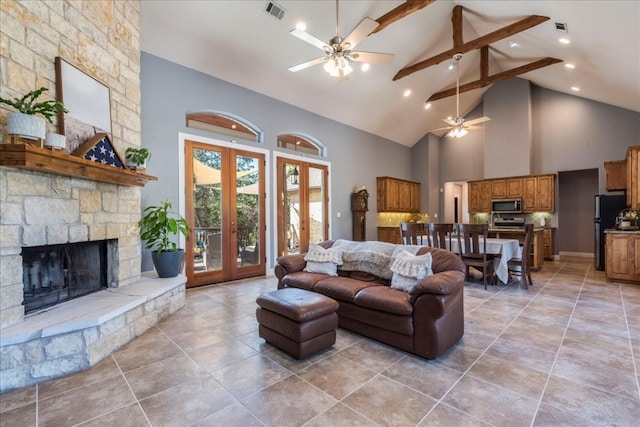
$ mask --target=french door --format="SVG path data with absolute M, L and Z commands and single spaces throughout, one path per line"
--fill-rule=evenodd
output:
M 186 140 L 185 145 L 185 182 L 189 183 L 186 190 L 186 216 L 191 226 L 186 253 L 187 287 L 264 275 L 266 270 L 265 251 L 265 196 L 264 171 L 265 159 L 263 154 L 196 142 Z
M 329 239 L 328 194 L 328 169 L 327 165 L 322 165 L 284 158 L 278 158 L 277 163 L 278 249 L 278 256 L 296 253 L 307 252 L 310 241 L 315 243 Z

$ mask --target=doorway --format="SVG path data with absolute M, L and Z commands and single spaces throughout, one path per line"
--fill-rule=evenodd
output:
M 306 252 L 310 242 L 320 242 L 329 238 L 328 205 L 328 166 L 314 163 L 279 157 L 277 161 L 277 206 L 278 228 L 278 241 L 277 256 Z
M 265 243 L 265 156 L 261 153 L 185 140 L 185 182 L 193 185 L 187 185 L 185 197 L 185 215 L 191 226 L 186 252 L 187 287 L 195 286 L 264 275 L 266 270 Z
M 444 210 L 442 223 L 468 223 L 469 221 L 468 205 L 467 200 L 467 182 L 445 182 L 443 188 L 443 206 Z

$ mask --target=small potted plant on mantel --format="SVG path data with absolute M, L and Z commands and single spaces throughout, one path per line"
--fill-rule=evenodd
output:
M 125 159 L 127 167 L 136 170 L 145 169 L 147 160 L 150 158 L 151 154 L 148 148 L 144 148 L 128 147 L 125 152 Z
M 51 100 L 35 102 L 44 92 L 48 90 L 45 86 L 28 93 L 22 97 L 18 97 L 11 99 L 7 99 L 0 97 L 0 103 L 8 105 L 16 109 L 18 112 L 9 112 L 7 118 L 7 133 L 11 135 L 16 135 L 28 139 L 45 139 L 46 133 L 46 123 L 41 117 L 37 117 L 38 114 L 44 117 L 49 123 L 53 123 L 52 118 L 55 114 L 64 113 L 68 112 L 62 102 Z M 58 138 L 51 136 L 49 139 L 51 148 L 64 148 L 64 136 L 58 134 Z M 62 147 L 58 146 L 62 143 Z
M 172 205 L 168 200 L 164 200 L 157 206 L 149 206 L 144 209 L 142 218 L 139 223 L 141 239 L 146 240 L 146 249 L 154 249 L 152 252 L 152 258 L 154 265 L 159 277 L 164 278 L 175 277 L 181 272 L 184 260 L 184 250 L 179 248 L 177 244 L 170 238 L 176 236 L 180 233 L 186 238 L 190 227 L 187 221 L 178 214 L 171 211 Z

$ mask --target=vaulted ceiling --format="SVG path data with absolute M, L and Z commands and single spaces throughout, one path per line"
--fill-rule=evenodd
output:
M 374 64 L 364 73 L 357 66 L 348 80 L 339 83 L 319 65 L 293 73 L 288 67 L 322 56 L 323 52 L 288 33 L 302 20 L 308 33 L 325 42 L 336 35 L 336 3 L 330 0 L 296 1 L 275 1 L 285 12 L 280 20 L 265 11 L 268 1 L 180 1 L 141 1 L 142 50 L 340 122 L 410 147 L 425 135 L 426 130 L 443 127 L 442 119 L 455 115 L 455 70 L 451 67 L 453 50 L 466 50 L 459 64 L 461 90 L 460 109 L 463 116 L 480 103 L 484 92 L 499 78 L 516 75 L 542 87 L 640 112 L 640 1 L 574 1 L 446 1 L 339 1 L 339 34 L 344 37 L 366 16 L 385 23 L 360 43 L 356 50 L 395 54 L 392 65 Z M 556 23 L 566 25 L 566 32 L 556 29 Z M 560 37 L 569 38 L 570 44 L 558 43 Z M 549 17 L 540 22 L 530 16 Z M 425 102 L 431 98 L 430 108 L 425 110 Z M 530 23 L 530 29 L 515 28 Z

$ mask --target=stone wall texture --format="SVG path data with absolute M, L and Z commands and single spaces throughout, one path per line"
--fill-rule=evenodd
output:
M 0 4 L 0 97 L 13 98 L 43 86 L 49 89 L 43 97 L 55 98 L 56 88 L 55 58 L 60 57 L 110 88 L 113 145 L 122 155 L 127 147 L 141 145 L 140 104 L 140 47 L 139 0 L 68 1 L 2 0 Z M 141 250 L 137 223 L 140 219 L 141 187 L 131 187 L 29 171 L 8 167 L 0 167 L 0 329 L 18 323 L 23 320 L 21 247 L 117 238 L 119 258 L 119 287 L 136 282 L 140 277 Z M 0 106 L 0 142 L 7 143 L 6 125 L 8 109 Z M 47 124 L 48 130 L 61 133 L 54 118 L 54 124 Z

